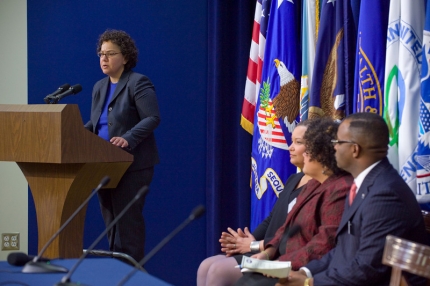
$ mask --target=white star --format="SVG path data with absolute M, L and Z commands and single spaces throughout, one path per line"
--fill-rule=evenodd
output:
M 327 3 L 327 4 L 332 3 L 334 7 L 335 2 L 334 4 L 334 2 L 337 0 L 328 0 Z
M 281 6 L 284 1 L 285 0 L 278 0 L 278 8 Z M 292 3 L 293 4 L 294 4 L 293 0 L 287 0 L 287 1 Z

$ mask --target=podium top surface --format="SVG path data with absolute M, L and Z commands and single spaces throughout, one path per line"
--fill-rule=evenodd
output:
M 82 120 L 78 106 L 74 104 L 17 105 L 11 104 L 0 104 L 0 135 L 0 161 L 7 161 L 41 163 L 85 163 L 108 162 L 133 162 L 133 156 L 120 148 L 113 145 L 85 129 Z

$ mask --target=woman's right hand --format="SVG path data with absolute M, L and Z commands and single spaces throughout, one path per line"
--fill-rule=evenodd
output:
M 272 260 L 275 255 L 277 248 L 272 247 L 274 246 L 269 246 L 269 247 L 259 253 L 255 254 L 252 256 L 250 257 L 262 260 Z
M 253 258 L 261 260 L 268 260 L 267 257 L 266 253 L 262 252 L 255 254 L 250 257 Z
M 228 228 L 228 233 L 223 232 L 220 239 L 221 247 L 221 251 L 226 253 L 226 256 L 231 256 L 237 254 L 243 254 L 251 251 L 250 246 L 251 242 L 255 240 L 254 236 L 250 232 L 246 226 L 243 232 L 240 228 L 237 231 L 237 232 L 230 228 Z

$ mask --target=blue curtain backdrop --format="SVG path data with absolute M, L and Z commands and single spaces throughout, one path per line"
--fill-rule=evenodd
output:
M 208 214 L 207 219 L 207 255 L 213 255 L 220 252 L 220 245 L 218 241 L 221 233 L 228 227 L 235 229 L 239 227 L 249 226 L 250 212 L 250 204 L 251 136 L 239 126 L 249 54 L 255 6 L 255 0 L 240 0 L 238 1 L 208 1 L 208 55 L 207 130 L 207 174 L 206 197 Z
M 194 285 L 197 267 L 206 256 L 219 253 L 219 234 L 229 226 L 235 228 L 249 225 L 250 190 L 249 186 L 250 168 L 251 136 L 239 126 L 240 114 L 243 98 L 255 5 L 255 0 L 221 1 L 177 1 L 171 0 L 157 1 L 83 0 L 67 1 L 33 0 L 27 2 L 28 28 L 28 78 L 29 104 L 43 104 L 43 98 L 66 82 L 72 85 L 80 82 L 84 90 L 78 95 L 65 98 L 59 103 L 79 105 L 83 122 L 89 119 L 92 88 L 95 82 L 104 77 L 99 66 L 99 59 L 96 55 L 96 44 L 98 36 L 108 28 L 125 30 L 134 38 L 139 49 L 139 61 L 134 71 L 148 75 L 156 87 L 162 121 L 156 133 L 161 162 L 155 169 L 155 174 L 144 209 L 147 231 L 146 253 L 186 218 L 196 205 L 205 204 L 208 212 L 202 219 L 195 221 L 173 239 L 144 266 L 149 273 L 173 285 Z M 88 247 L 104 229 L 97 199 L 93 199 L 88 205 L 84 233 L 84 248 Z M 29 254 L 37 254 L 37 224 L 32 196 L 29 191 Z M 105 238 L 96 248 L 107 249 L 107 242 Z

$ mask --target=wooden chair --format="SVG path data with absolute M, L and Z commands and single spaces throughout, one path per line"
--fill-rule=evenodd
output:
M 416 243 L 390 235 L 387 235 L 382 262 L 384 264 L 392 267 L 392 271 L 390 285 L 391 286 L 408 285 L 402 276 L 402 271 L 404 271 L 430 279 L 430 247 L 428 246 Z

